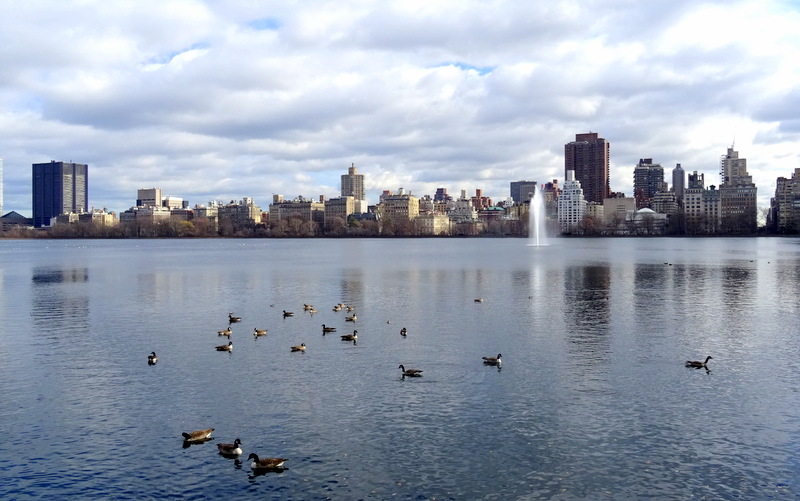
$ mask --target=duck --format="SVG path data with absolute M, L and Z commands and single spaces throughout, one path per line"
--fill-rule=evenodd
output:
M 216 350 L 219 351 L 232 351 L 232 341 L 228 341 L 230 342 L 226 345 L 220 345 L 215 347 Z
M 502 356 L 498 353 L 499 354 L 495 357 L 482 357 L 483 361 L 483 364 L 496 366 L 501 365 L 502 361 Z
M 481 303 L 485 300 L 482 298 L 477 298 L 473 300 L 477 303 Z
M 336 328 L 334 327 L 329 327 L 324 324 L 322 324 L 322 328 L 323 334 L 329 333 L 332 332 L 336 332 Z
M 207 429 L 188 432 L 183 432 L 182 435 L 185 441 L 190 442 L 195 442 L 204 441 L 210 439 L 212 432 L 216 429 L 212 428 Z
M 241 321 L 241 317 L 239 317 L 233 316 L 232 312 L 229 312 L 229 322 L 232 323 L 238 322 Z
M 409 377 L 421 377 L 422 375 L 423 370 L 415 369 L 405 369 L 404 365 L 400 364 L 398 368 L 402 371 L 402 376 L 404 377 L 408 376 Z
M 289 312 L 285 310 L 283 310 L 283 318 L 295 316 L 293 312 Z
M 686 361 L 685 365 L 686 367 L 695 368 L 707 368 L 707 362 L 712 358 L 711 356 L 707 356 L 704 362 L 696 361 Z
M 148 357 L 148 364 L 150 365 L 154 365 L 158 362 L 158 358 L 155 352 L 153 351 Z
M 238 456 L 242 454 L 241 444 L 241 440 L 237 437 L 234 442 L 235 443 L 230 444 L 226 443 L 221 443 L 217 444 L 218 449 L 219 453 L 225 456 Z
M 347 316 L 345 318 L 346 321 L 351 322 L 355 322 L 357 319 L 357 317 L 355 313 L 353 315 Z
M 342 341 L 351 341 L 355 342 L 358 338 L 357 334 L 357 330 L 354 330 L 352 334 L 340 335 Z
M 262 329 L 254 328 L 254 335 L 255 337 L 262 336 L 266 335 L 267 331 L 267 329 Z
M 400 331 L 400 333 L 402 337 L 406 337 L 407 335 L 407 330 L 404 326 Z
M 293 346 L 291 347 L 291 351 L 294 352 L 304 352 L 306 348 L 306 345 L 303 343 L 299 344 L 301 345 Z
M 233 333 L 232 332 L 230 325 L 229 327 L 223 330 L 217 331 L 219 337 L 220 336 L 224 336 L 231 337 L 229 336 Z
M 288 459 L 284 458 L 259 458 L 257 454 L 252 453 L 248 456 L 248 460 L 252 460 L 251 469 L 256 470 L 260 470 L 275 469 L 282 468 L 283 464 Z

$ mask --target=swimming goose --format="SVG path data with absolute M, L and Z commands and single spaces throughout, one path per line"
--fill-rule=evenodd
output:
M 406 337 L 407 333 L 407 329 L 404 327 L 403 327 L 400 332 L 401 336 Z
M 253 460 L 250 466 L 254 470 L 277 469 L 282 467 L 287 458 L 259 458 L 257 454 L 252 453 L 248 456 L 248 460 Z
M 333 311 L 336 312 L 341 311 L 342 307 L 338 304 L 333 307 Z
M 704 362 L 696 361 L 686 361 L 685 365 L 686 367 L 695 368 L 707 368 L 707 362 L 712 358 L 711 356 L 707 356 Z
M 309 311 L 314 309 L 312 305 L 310 304 L 304 304 L 303 307 L 304 307 L 304 311 Z
M 298 351 L 300 352 L 304 352 L 306 348 L 306 345 L 303 343 L 299 344 L 301 345 L 293 346 L 291 347 L 291 351 L 294 352 Z
M 480 303 L 484 301 L 483 298 L 477 298 L 473 301 L 479 303 Z
M 498 366 L 496 365 L 501 365 L 502 361 L 501 354 L 499 354 L 495 357 L 482 357 L 483 361 L 484 364 L 489 365 Z
M 337 331 L 335 327 L 328 327 L 324 324 L 322 324 L 322 328 L 323 334 L 324 334 Z
M 312 308 L 308 310 L 305 310 L 311 315 L 312 315 L 318 312 L 318 310 L 313 308 Z
M 285 310 L 283 310 L 283 318 L 295 316 L 293 312 L 289 312 Z
M 153 351 L 148 357 L 148 364 L 151 365 L 155 365 L 158 361 L 158 357 L 157 357 L 155 352 Z
M 267 329 L 262 329 L 254 328 L 254 336 L 259 337 L 257 336 L 262 336 L 266 335 L 267 331 Z
M 220 345 L 215 347 L 216 350 L 219 351 L 232 351 L 232 341 L 228 341 L 230 342 L 226 345 Z
M 351 322 L 355 322 L 357 319 L 357 317 L 355 313 L 353 315 L 345 317 L 345 320 Z
M 352 334 L 340 335 L 342 341 L 351 341 L 355 342 L 357 339 L 357 330 L 354 330 Z
M 404 377 L 408 376 L 409 377 L 421 377 L 422 375 L 423 370 L 415 369 L 405 369 L 405 368 L 401 363 L 398 368 L 402 371 L 402 376 Z
M 218 331 L 218 336 L 225 336 L 230 337 L 230 336 L 232 333 L 231 327 L 230 326 L 226 329 Z
M 203 441 L 207 440 L 211 438 L 211 434 L 214 430 L 214 427 L 209 429 L 200 430 L 189 432 L 183 432 L 182 435 L 185 441 L 190 442 L 194 442 Z
M 232 312 L 229 312 L 229 322 L 232 323 L 238 322 L 241 321 L 241 317 L 237 317 L 232 315 Z
M 238 438 L 236 438 L 233 444 L 223 443 L 217 444 L 218 449 L 219 453 L 225 456 L 238 456 L 242 454 L 241 444 L 241 440 Z

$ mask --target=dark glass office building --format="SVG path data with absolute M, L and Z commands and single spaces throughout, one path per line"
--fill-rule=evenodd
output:
M 50 163 L 32 164 L 32 188 L 33 222 L 35 227 L 49 226 L 51 218 L 68 212 L 88 212 L 88 166 L 84 164 L 51 161 Z

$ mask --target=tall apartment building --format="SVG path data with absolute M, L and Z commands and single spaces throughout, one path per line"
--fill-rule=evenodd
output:
M 650 208 L 652 199 L 658 192 L 667 191 L 667 186 L 664 180 L 664 174 L 663 167 L 659 164 L 653 163 L 652 158 L 640 159 L 634 170 L 634 176 L 633 193 L 636 200 L 637 208 Z
M 721 210 L 720 203 L 720 191 L 713 185 L 706 189 L 704 185 L 704 174 L 693 173 L 688 175 L 688 186 L 684 191 L 684 209 L 686 217 L 686 223 L 687 232 L 691 234 L 708 233 L 715 233 L 719 230 Z
M 610 197 L 609 160 L 610 145 L 604 138 L 599 138 L 597 133 L 576 134 L 575 141 L 565 144 L 565 179 L 569 171 L 574 171 L 574 178 L 582 187 L 586 201 L 590 201 L 602 204 L 604 199 Z
M 564 185 L 561 190 L 558 200 L 558 219 L 562 232 L 567 233 L 574 231 L 583 220 L 586 214 L 586 209 L 587 201 L 585 198 L 581 182 L 575 178 L 575 172 L 569 169 L 566 174 L 566 179 Z
M 678 206 L 682 206 L 684 191 L 686 187 L 686 176 L 685 172 L 682 168 L 680 163 L 677 163 L 675 167 L 672 172 L 672 182 L 673 190 Z
M 748 233 L 756 231 L 757 219 L 757 189 L 747 171 L 745 158 L 739 158 L 739 153 L 729 146 L 726 155 L 721 155 L 720 166 L 721 183 L 719 189 L 720 195 L 721 225 L 722 231 L 737 233 Z
M 771 201 L 770 222 L 772 230 L 782 233 L 796 233 L 800 232 L 800 168 L 796 168 L 791 178 L 779 177 L 777 179 L 775 195 Z
M 358 173 L 353 162 L 348 169 L 348 173 L 341 175 L 341 197 L 353 197 L 354 201 L 354 209 L 356 214 L 366 213 L 367 209 L 367 205 L 365 191 L 364 175 Z
M 32 191 L 33 219 L 34 227 L 48 226 L 52 218 L 64 213 L 73 212 L 77 213 L 88 212 L 88 166 L 84 164 L 51 161 L 50 163 L 32 164 Z
M 510 183 L 510 195 L 515 204 L 522 204 L 528 201 L 532 193 L 534 193 L 537 187 L 536 181 L 524 181 L 514 181 Z

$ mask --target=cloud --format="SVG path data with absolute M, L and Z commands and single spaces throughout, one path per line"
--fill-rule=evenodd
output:
M 340 177 L 353 162 L 365 176 L 371 203 L 381 191 L 402 188 L 423 196 L 442 186 L 452 193 L 479 188 L 496 200 L 507 197 L 510 181 L 563 179 L 563 146 L 581 132 L 596 131 L 611 142 L 612 190 L 631 193 L 633 167 L 639 158 L 652 158 L 669 170 L 676 164 L 706 173 L 706 184 L 716 184 L 719 157 L 734 140 L 759 187 L 759 205 L 768 205 L 778 176 L 788 176 L 798 164 L 797 142 L 800 123 L 792 113 L 798 106 L 800 16 L 791 4 L 779 2 L 635 2 L 628 0 L 573 2 L 450 1 L 360 2 L 213 2 L 180 0 L 109 2 L 0 4 L 0 154 L 5 160 L 5 209 L 30 213 L 30 164 L 53 159 L 90 163 L 90 204 L 121 211 L 133 204 L 138 188 L 155 186 L 195 203 L 252 196 L 265 208 L 273 195 L 337 196 Z

